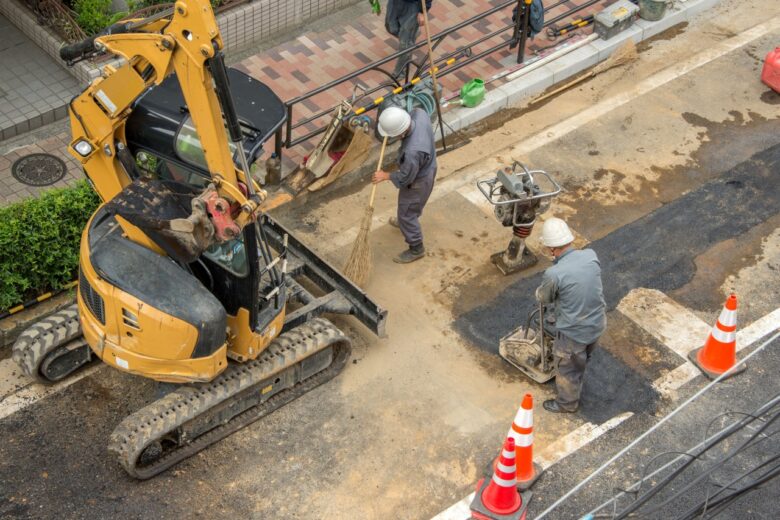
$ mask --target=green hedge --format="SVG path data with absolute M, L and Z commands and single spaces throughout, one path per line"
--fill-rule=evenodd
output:
M 155 5 L 166 3 L 171 3 L 171 0 L 127 0 L 128 12 L 113 12 L 112 7 L 112 0 L 72 0 L 70 4 L 75 14 L 75 21 L 84 31 L 87 35 L 91 36 L 96 34 L 106 27 L 128 16 L 138 10 Z M 215 8 L 221 6 L 225 0 L 211 0 L 211 5 Z
M 58 289 L 76 278 L 78 264 L 80 236 L 87 221 L 99 204 L 99 198 L 85 180 L 72 187 L 47 191 L 37 198 L 31 198 L 15 204 L 0 208 L 0 310 L 8 309 L 38 295 L 54 289 Z
M 74 10 L 76 13 L 76 23 L 83 29 L 86 34 L 91 36 L 96 34 L 106 27 L 121 19 L 128 14 L 126 12 L 112 13 L 111 6 L 113 0 L 75 0 L 74 5 Z

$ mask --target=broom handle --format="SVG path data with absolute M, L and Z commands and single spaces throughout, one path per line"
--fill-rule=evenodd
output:
M 388 138 L 386 135 L 383 140 L 380 152 L 379 160 L 378 161 L 377 170 L 381 170 L 383 162 Z M 372 208 L 374 207 L 374 201 L 378 183 L 373 183 L 369 203 L 369 207 Z
M 536 103 L 568 89 L 573 86 L 594 76 L 596 72 L 592 70 L 588 73 L 550 92 L 534 99 L 532 103 Z
M 437 117 L 438 117 L 443 149 L 446 151 L 446 144 L 443 125 L 443 121 L 441 111 L 441 104 L 434 59 L 429 27 L 429 20 L 427 10 L 426 0 L 421 0 L 421 4 L 425 25 L 425 30 L 428 50 L 430 65 L 430 70 L 434 92 L 434 98 L 436 102 Z

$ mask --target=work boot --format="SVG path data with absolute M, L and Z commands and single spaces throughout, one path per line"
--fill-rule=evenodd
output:
M 401 253 L 397 256 L 392 259 L 396 263 L 403 264 L 410 263 L 419 259 L 425 256 L 425 250 L 423 245 L 421 244 L 415 246 L 411 246 L 406 250 Z
M 551 400 L 547 400 L 543 402 L 543 408 L 548 411 L 552 413 L 573 413 L 577 411 L 577 407 L 573 410 L 567 410 L 560 407 L 556 400 L 552 399 Z
M 390 217 L 388 221 L 389 225 L 390 225 L 396 228 L 400 228 L 400 226 L 396 217 Z

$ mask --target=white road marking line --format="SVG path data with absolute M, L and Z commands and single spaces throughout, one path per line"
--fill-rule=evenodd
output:
M 708 325 L 688 309 L 674 301 L 665 294 L 657 290 L 644 288 L 638 288 L 630 291 L 620 302 L 617 307 L 620 312 L 631 320 L 685 360 L 690 351 L 701 346 L 706 339 L 712 327 Z
M 0 419 L 4 418 L 66 388 L 103 367 L 105 365 L 94 365 L 76 373 L 74 376 L 59 383 L 49 386 L 33 383 L 23 375 L 18 376 L 10 376 L 14 379 L 3 384 L 0 388 Z M 0 378 L 20 371 L 11 358 L 0 361 Z M 5 390 L 12 390 L 8 395 Z
M 547 469 L 567 456 L 582 448 L 602 435 L 618 426 L 633 415 L 631 412 L 626 412 L 611 419 L 600 425 L 595 425 L 589 422 L 582 425 L 573 431 L 544 448 L 535 459 L 542 469 Z M 472 493 L 462 499 L 437 515 L 430 520 L 465 520 L 470 518 L 470 505 L 476 493 Z
M 30 379 L 23 375 L 21 371 L 12 359 L 8 358 L 0 361 L 0 403 L 8 396 L 18 391 L 24 387 L 30 384 Z
M 694 365 L 690 361 L 686 361 L 685 363 L 670 371 L 665 375 L 653 382 L 653 388 L 657 391 L 659 395 L 672 399 L 676 398 L 676 391 L 685 384 L 701 374 L 701 371 Z
M 718 43 L 684 61 L 673 65 L 639 82 L 633 88 L 604 100 L 524 141 L 519 145 L 508 149 L 510 154 L 526 154 L 559 138 L 601 117 L 619 107 L 709 63 L 767 34 L 780 27 L 780 15 L 743 32 L 738 35 Z
M 461 195 L 469 202 L 481 210 L 485 214 L 491 218 L 495 218 L 494 207 L 479 190 L 475 184 L 468 184 L 458 188 L 456 191 Z
M 736 350 L 738 352 L 753 345 L 759 340 L 771 333 L 780 329 L 780 308 L 759 319 L 743 329 L 737 331 Z M 658 379 L 653 383 L 653 387 L 662 395 L 673 398 L 678 389 L 701 374 L 700 370 L 687 359 L 686 363 L 674 369 Z M 701 347 L 706 339 L 706 334 L 700 341 Z
M 772 312 L 757 320 L 745 328 L 740 330 L 738 325 L 736 337 L 736 348 L 737 352 L 747 347 L 780 328 L 780 307 Z
M 705 323 L 688 309 L 679 304 L 660 291 L 644 288 L 638 288 L 631 291 L 621 300 L 617 307 L 620 312 L 685 360 L 685 363 L 677 367 L 655 381 L 652 386 L 663 396 L 672 397 L 678 389 L 701 373 L 699 369 L 688 360 L 687 356 L 690 351 L 703 345 L 713 327 Z M 737 331 L 737 351 L 744 349 L 780 327 L 780 310 L 779 308 L 742 329 Z

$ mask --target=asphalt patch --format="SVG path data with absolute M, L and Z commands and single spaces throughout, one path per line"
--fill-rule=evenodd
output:
M 590 246 L 600 258 L 607 307 L 610 312 L 630 290 L 639 287 L 652 288 L 668 293 L 688 283 L 696 272 L 695 258 L 719 242 L 739 236 L 778 213 L 780 196 L 780 143 L 756 154 L 707 183 L 627 225 L 594 242 Z M 535 305 L 533 293 L 541 280 L 540 273 L 511 284 L 488 303 L 464 313 L 455 320 L 454 327 L 466 339 L 483 350 L 497 354 L 499 339 L 519 325 L 519 317 L 527 315 Z M 638 394 L 655 395 L 648 382 L 632 375 L 633 370 L 612 356 L 598 356 L 594 355 L 587 371 L 585 396 L 597 375 L 602 373 L 623 378 L 632 385 L 631 391 L 623 390 L 607 411 L 616 413 L 637 408 L 631 400 Z M 585 400 L 581 409 L 585 413 L 591 408 Z

